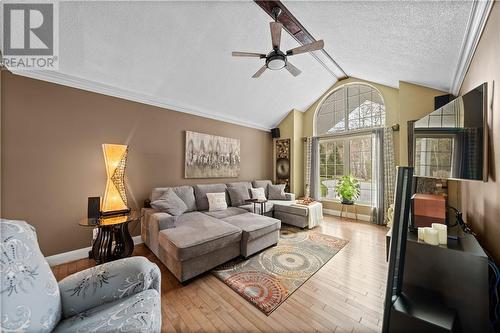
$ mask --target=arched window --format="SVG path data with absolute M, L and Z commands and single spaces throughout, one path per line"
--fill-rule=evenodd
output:
M 345 175 L 352 175 L 360 181 L 361 193 L 357 203 L 372 205 L 376 199 L 377 180 L 373 172 L 377 158 L 374 147 L 373 132 L 374 128 L 385 126 L 385 105 L 382 97 L 378 90 L 367 84 L 356 83 L 344 85 L 336 89 L 326 97 L 317 109 L 314 122 L 315 129 L 314 134 L 320 137 L 319 148 L 319 168 L 321 198 L 328 200 L 335 200 L 339 199 L 335 192 L 335 186 L 339 178 Z
M 315 121 L 315 135 L 319 136 L 355 130 L 359 130 L 377 127 L 381 127 L 385 125 L 385 107 L 383 99 L 379 91 L 367 84 L 346 84 L 333 91 L 324 100 L 317 111 Z

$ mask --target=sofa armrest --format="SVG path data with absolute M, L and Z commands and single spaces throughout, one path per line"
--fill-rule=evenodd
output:
M 295 194 L 293 193 L 285 193 L 287 199 L 285 200 L 291 201 L 295 201 Z
M 143 211 L 143 223 L 145 223 L 147 228 L 153 227 L 153 229 L 158 229 L 158 231 L 175 227 L 176 216 L 150 208 L 143 208 L 142 213 Z M 156 224 L 156 228 L 152 226 Z
M 160 294 L 161 278 L 160 270 L 157 265 L 151 262 L 147 258 L 138 256 L 106 263 L 78 272 L 67 277 L 59 282 L 59 287 L 61 296 L 63 316 L 66 318 L 106 303 L 131 296 L 147 289 L 156 289 Z

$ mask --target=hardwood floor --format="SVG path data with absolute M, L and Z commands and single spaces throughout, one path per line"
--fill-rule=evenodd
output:
M 367 223 L 325 216 L 325 223 L 320 227 L 323 233 L 346 239 L 350 242 L 323 267 L 306 282 L 269 316 L 265 315 L 220 281 L 209 273 L 196 278 L 186 286 L 182 286 L 158 259 L 143 245 L 136 246 L 133 255 L 143 255 L 158 264 L 162 272 L 162 331 L 169 332 L 358 332 L 380 332 L 381 328 L 387 268 L 385 260 L 385 240 L 386 228 Z M 70 274 L 94 265 L 93 260 L 84 259 L 56 266 L 52 268 L 58 281 Z

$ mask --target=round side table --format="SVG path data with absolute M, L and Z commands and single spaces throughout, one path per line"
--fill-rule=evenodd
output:
M 134 246 L 134 244 L 127 225 L 131 222 L 140 220 L 142 216 L 140 212 L 136 211 L 132 211 L 126 215 L 112 216 L 105 216 L 98 218 L 84 218 L 77 223 L 81 226 L 93 228 L 98 228 L 98 234 L 92 245 L 91 255 L 98 265 L 99 264 L 131 256 Z

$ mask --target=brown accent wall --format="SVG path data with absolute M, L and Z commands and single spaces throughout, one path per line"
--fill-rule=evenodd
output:
M 141 207 L 153 187 L 186 184 L 228 182 L 237 179 L 184 179 L 184 143 L 186 130 L 241 139 L 241 172 L 239 180 L 272 179 L 272 139 L 268 132 L 151 106 L 23 77 L 4 72 L 2 76 L 1 164 L 1 217 L 26 220 L 36 227 L 41 248 L 46 256 L 89 246 L 91 232 L 77 225 L 78 220 L 86 216 L 87 196 L 103 196 L 106 178 L 101 143 L 129 144 L 129 156 L 127 170 L 128 197 L 131 207 Z M 130 226 L 135 236 L 139 234 L 140 226 Z
M 495 2 L 470 67 L 460 90 L 460 94 L 464 94 L 484 82 L 488 82 L 489 153 L 489 182 L 469 182 L 465 181 L 459 182 L 461 193 L 461 205 L 464 212 L 464 219 L 471 225 L 473 230 L 478 234 L 480 242 L 493 257 L 498 264 L 500 262 L 500 182 L 498 178 L 500 174 L 500 44 L 499 32 L 500 28 L 500 4 Z

